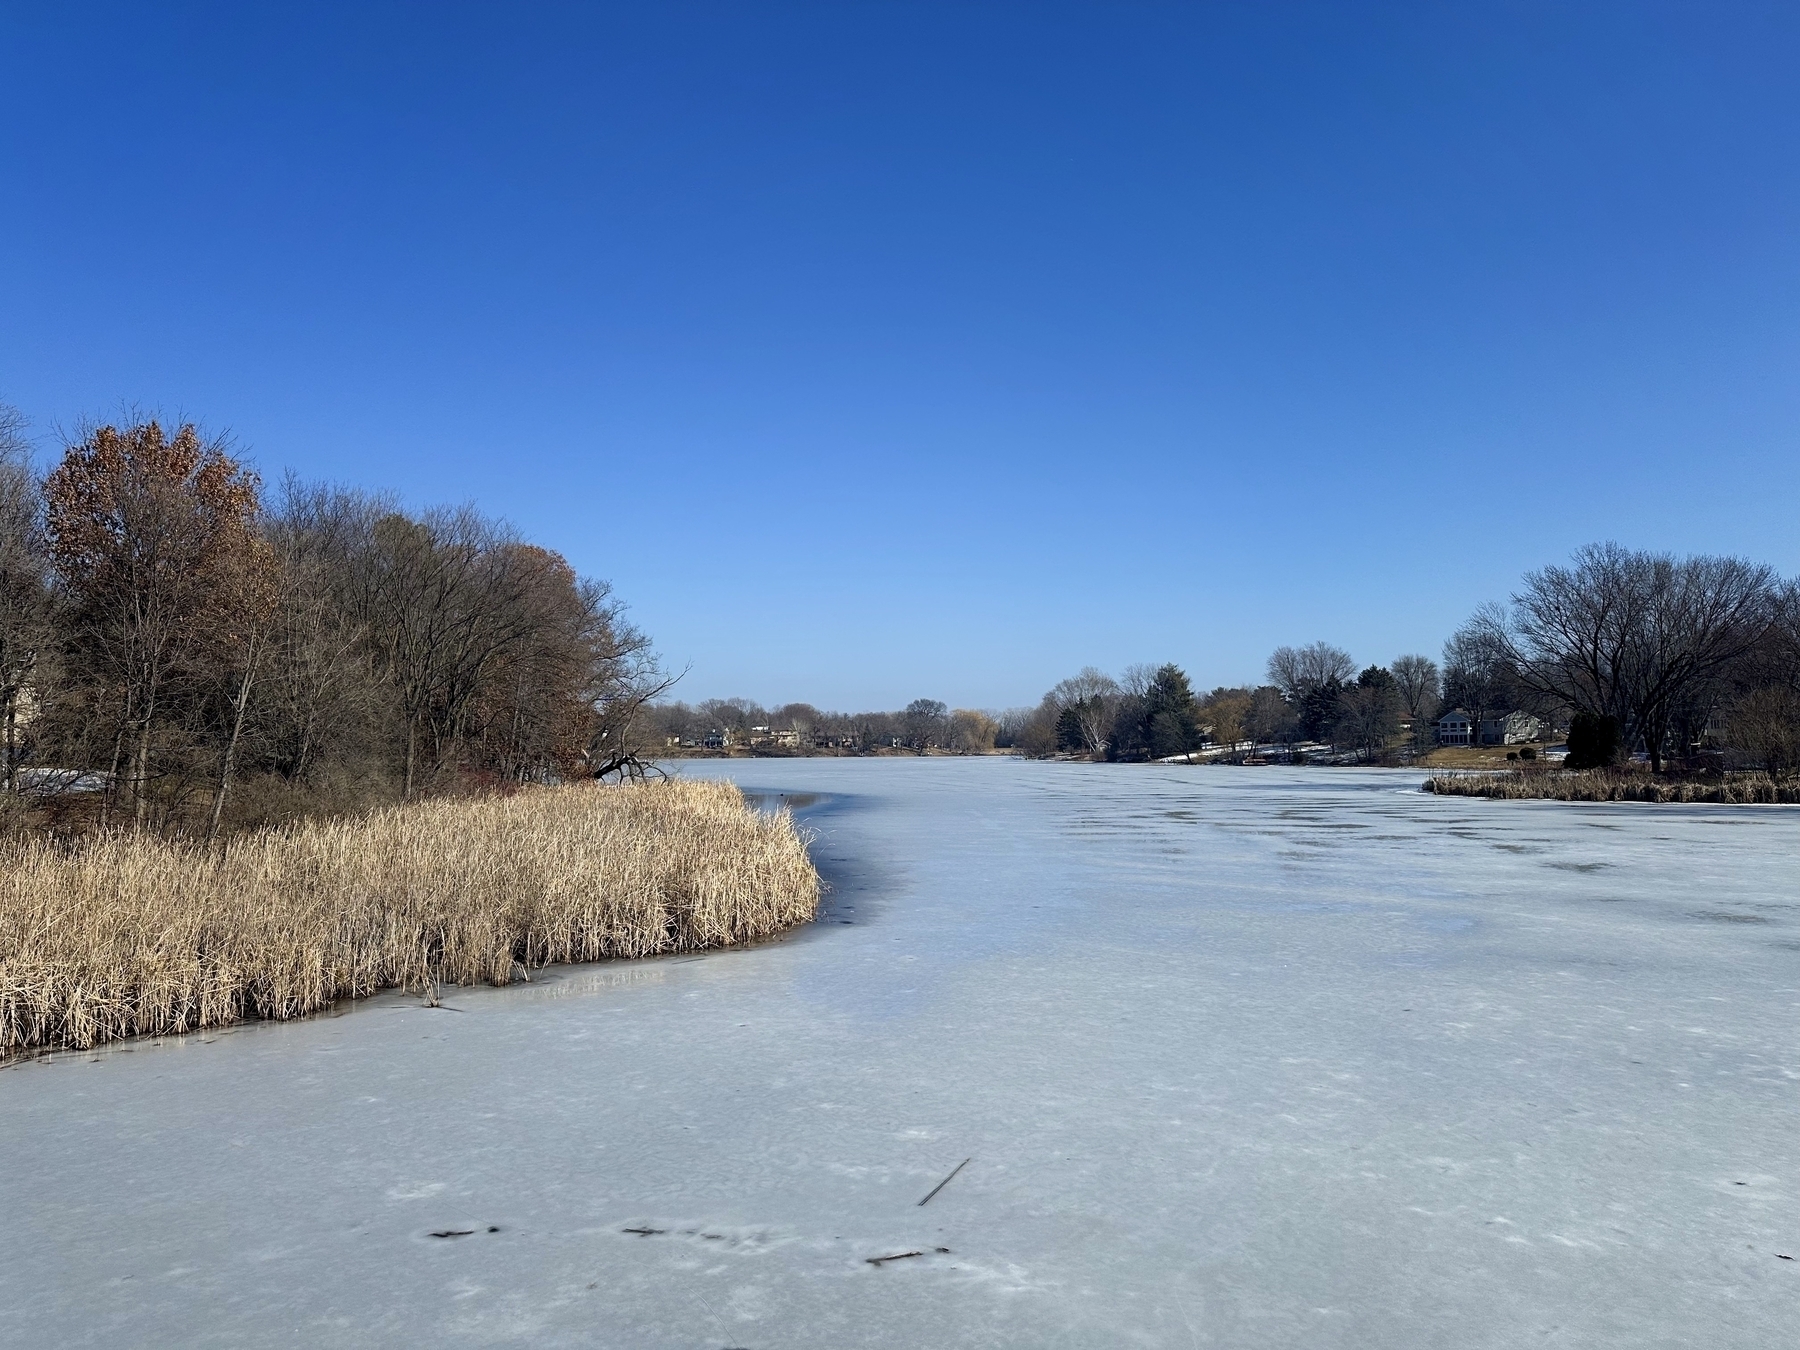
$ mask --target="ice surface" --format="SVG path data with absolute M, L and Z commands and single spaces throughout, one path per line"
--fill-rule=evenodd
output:
M 445 991 L 451 1012 L 390 995 L 335 1016 L 59 1057 L 0 1070 L 0 1344 L 26 1346 L 198 1346 L 1044 1347 L 1787 1346 L 1800 1342 L 1800 1260 L 1800 1134 L 1800 809 L 1492 802 L 1421 795 L 1416 773 L 891 759 L 690 764 L 772 793 L 825 794 L 802 807 L 834 895 L 819 925 L 756 950 L 543 972 L 528 988 Z M 927 1207 L 916 1202 L 965 1157 L 973 1160 Z

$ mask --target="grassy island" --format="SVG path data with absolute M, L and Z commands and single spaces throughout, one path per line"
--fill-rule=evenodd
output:
M 0 883 L 0 1058 L 41 1047 L 84 1047 L 123 1037 L 179 1033 L 249 1019 L 302 1017 L 334 1002 L 396 988 L 434 992 L 439 983 L 504 985 L 545 964 L 643 956 L 750 942 L 814 917 L 820 887 L 803 840 L 786 814 L 758 814 L 730 784 L 670 781 L 612 787 L 541 788 L 476 800 L 439 800 L 382 809 L 354 819 L 312 821 L 240 834 L 223 853 L 142 834 L 106 834 L 65 846 L 38 838 L 10 845 Z
M 1421 785 L 1424 791 L 1447 795 L 1518 800 L 1540 799 L 1584 802 L 1636 802 L 1750 804 L 1800 804 L 1800 782 L 1781 781 L 1761 772 L 1735 772 L 1688 777 L 1618 769 L 1598 769 L 1583 771 L 1530 770 L 1483 773 L 1435 773 Z

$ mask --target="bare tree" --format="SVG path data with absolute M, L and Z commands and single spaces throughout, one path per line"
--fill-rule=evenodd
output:
M 1298 712 L 1294 705 L 1287 700 L 1277 686 L 1263 685 L 1253 691 L 1249 708 L 1244 718 L 1244 730 L 1254 744 L 1290 743 L 1297 730 Z
M 403 797 L 415 796 L 437 773 L 467 771 L 513 781 L 553 781 L 574 776 L 643 776 L 657 729 L 644 709 L 674 682 L 658 667 L 649 639 L 630 625 L 607 585 L 579 577 L 559 554 L 524 542 L 506 528 L 465 509 L 408 516 L 383 498 L 288 483 L 282 525 L 289 541 L 288 659 L 281 689 L 290 765 L 302 765 L 318 751 L 316 728 L 348 715 L 374 733 L 384 714 L 370 687 L 388 691 L 396 742 L 393 762 Z
M 740 740 L 745 739 L 753 725 L 767 725 L 765 711 L 752 700 L 740 698 L 703 700 L 696 709 L 711 722 L 713 730 Z
M 585 769 L 593 777 L 641 778 L 654 771 L 647 756 L 645 709 L 682 677 L 662 670 L 649 638 L 625 620 L 623 606 L 604 583 L 587 583 L 585 594 L 589 619 L 584 638 L 590 658 L 583 698 L 593 714 Z
M 883 712 L 861 712 L 846 718 L 849 732 L 858 747 L 866 751 L 901 744 L 904 739 L 904 724 L 902 715 Z
M 1003 734 L 1010 746 L 1033 758 L 1048 758 L 1057 752 L 1057 732 L 1060 710 L 1053 699 L 1047 695 L 1034 707 L 1009 710 L 1002 722 Z
M 1431 658 L 1418 654 L 1408 654 L 1396 658 L 1390 668 L 1404 710 L 1408 718 L 1416 722 L 1431 719 L 1438 710 L 1441 690 L 1439 667 Z
M 1769 568 L 1733 558 L 1696 556 L 1678 560 L 1669 555 L 1636 552 L 1608 543 L 1580 549 L 1570 567 L 1549 567 L 1528 575 L 1511 612 L 1492 608 L 1478 615 L 1474 625 L 1488 642 L 1503 644 L 1524 686 L 1581 712 L 1616 718 L 1628 748 L 1642 743 L 1654 769 L 1661 769 L 1675 717 L 1708 685 L 1760 643 L 1775 614 L 1775 576 Z
M 366 626 L 377 647 L 377 666 L 396 691 L 403 725 L 402 792 L 409 799 L 419 791 L 421 744 L 428 740 L 434 772 L 452 762 L 471 729 L 477 700 L 489 689 L 492 675 L 546 629 L 551 593 L 573 587 L 574 577 L 560 557 L 522 544 L 515 536 L 466 509 L 430 512 L 418 520 L 393 512 L 374 522 L 360 571 L 368 618 Z
M 1729 738 L 1734 749 L 1748 762 L 1761 767 L 1778 780 L 1790 775 L 1800 764 L 1800 691 L 1781 685 L 1766 685 L 1754 689 L 1735 702 L 1727 725 Z
M 232 677 L 228 708 L 230 726 L 220 758 L 220 765 L 204 839 L 210 844 L 217 836 L 259 667 L 265 656 L 279 602 L 279 571 L 276 553 L 265 538 L 255 536 L 221 562 L 216 580 L 215 619 L 211 635 L 218 669 Z
M 1026 750 L 1021 741 L 1037 712 L 1036 707 L 1014 707 L 999 711 L 996 715 L 997 729 L 996 745 L 1006 748 Z
M 1421 654 L 1408 654 L 1397 657 L 1390 667 L 1405 716 L 1411 725 L 1412 742 L 1415 752 L 1426 751 L 1435 740 L 1435 720 L 1441 708 L 1441 684 L 1439 667 L 1435 661 Z
M 0 404 L 0 717 L 3 721 L 4 791 L 17 792 L 19 753 L 18 725 L 22 702 L 32 696 L 32 685 L 45 649 L 52 640 L 49 568 L 38 487 L 31 471 L 25 418 L 15 409 Z
M 1493 606 L 1482 607 L 1471 621 L 1456 631 L 1445 644 L 1442 693 L 1445 704 L 1469 713 L 1474 741 L 1480 743 L 1482 722 L 1517 710 L 1521 699 L 1521 683 L 1516 656 L 1498 628 L 1502 613 Z
M 1053 687 L 1048 696 L 1058 704 L 1061 717 L 1076 729 L 1083 749 L 1098 758 L 1105 754 L 1116 714 L 1118 700 L 1123 691 L 1117 681 L 1094 667 L 1089 666 Z
M 376 748 L 390 691 L 379 682 L 369 653 L 381 645 L 370 639 L 376 606 L 362 591 L 366 571 L 357 565 L 375 521 L 387 513 L 388 504 L 351 494 L 298 484 L 290 478 L 284 485 L 282 508 L 270 525 L 270 539 L 279 560 L 280 581 L 261 707 L 269 768 L 289 782 L 306 782 L 325 760 L 356 759 L 359 776 L 369 778 L 382 754 Z
M 783 727 L 796 733 L 802 745 L 810 745 L 815 735 L 822 730 L 826 717 L 813 705 L 801 701 L 784 705 L 773 713 L 770 725 Z
M 901 715 L 904 739 L 910 747 L 921 753 L 930 748 L 944 745 L 949 729 L 949 710 L 943 702 L 930 699 L 918 699 L 909 704 Z
M 1356 683 L 1344 691 L 1339 701 L 1339 712 L 1333 731 L 1334 741 L 1351 745 L 1362 759 L 1383 756 L 1398 727 L 1403 702 L 1392 672 L 1374 665 L 1361 673 Z
M 1678 718 L 1694 709 L 1716 701 L 1718 677 L 1759 643 L 1773 619 L 1775 574 L 1767 567 L 1728 557 L 1691 557 L 1681 561 L 1657 556 L 1651 567 L 1649 622 L 1635 645 L 1633 691 L 1634 717 L 1654 770 L 1660 771 Z
M 1303 702 L 1308 694 L 1335 681 L 1341 684 L 1349 681 L 1355 673 L 1355 664 L 1348 652 L 1322 641 L 1318 641 L 1304 647 L 1279 647 L 1270 657 L 1267 664 L 1268 678 L 1287 700 L 1296 704 Z
M 431 712 L 457 680 L 457 659 L 468 638 L 464 628 L 474 607 L 470 602 L 483 549 L 478 527 L 464 514 L 426 523 L 393 513 L 375 524 L 369 556 L 374 616 L 371 632 L 380 643 L 384 675 L 397 691 L 404 728 L 402 795 L 410 800 L 417 790 L 420 740 L 429 733 Z
M 1126 667 L 1119 678 L 1119 682 L 1122 692 L 1127 696 L 1140 699 L 1146 697 L 1154 684 L 1159 667 L 1151 663 L 1136 663 Z

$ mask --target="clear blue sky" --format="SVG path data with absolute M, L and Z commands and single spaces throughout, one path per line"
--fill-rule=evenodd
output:
M 975 707 L 1025 703 L 1075 667 L 1176 659 L 1203 685 L 1254 678 L 1274 644 L 1329 638 L 1365 662 L 1437 647 L 1470 608 L 1584 542 L 1741 553 L 1800 572 L 1800 6 L 768 4 L 585 6 L 4 5 L 0 8 L 0 397 L 30 414 L 48 452 L 57 427 L 131 401 L 229 429 L 261 468 L 396 490 L 413 504 L 473 500 L 615 585 L 697 698 L 735 694 L 858 709 L 928 696 Z

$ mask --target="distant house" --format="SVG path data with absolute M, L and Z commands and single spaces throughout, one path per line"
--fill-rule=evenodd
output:
M 1484 719 L 1481 725 L 1481 744 L 1507 745 L 1527 743 L 1538 738 L 1544 728 L 1539 718 L 1520 711 L 1513 711 L 1499 718 Z
M 1456 746 L 1485 745 L 1509 745 L 1529 742 L 1538 738 L 1543 729 L 1541 721 L 1531 714 L 1515 711 L 1496 717 L 1481 719 L 1478 731 L 1471 713 L 1456 708 L 1438 719 L 1437 738 L 1439 744 Z
M 768 726 L 756 726 L 749 729 L 748 744 L 754 747 L 762 747 L 773 746 L 789 748 L 799 748 L 801 737 L 799 731 L 791 728 L 772 728 Z
M 1706 749 L 1717 749 L 1723 747 L 1726 742 L 1728 717 L 1725 707 L 1715 706 L 1709 713 L 1700 731 L 1699 746 Z

